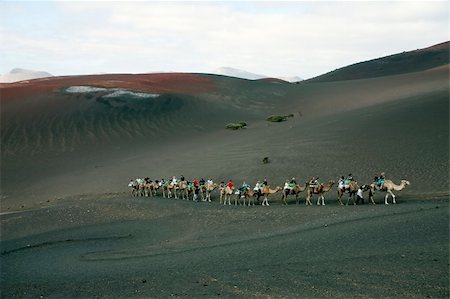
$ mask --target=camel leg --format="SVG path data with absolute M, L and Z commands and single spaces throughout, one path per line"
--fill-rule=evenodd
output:
M 396 204 L 396 199 L 395 201 L 396 196 L 394 195 L 392 191 L 389 190 L 388 192 L 390 193 L 393 199 L 393 204 Z
M 307 195 L 305 199 L 305 205 L 312 205 L 312 203 L 310 199 L 312 197 L 309 195 Z
M 324 197 L 325 196 L 321 195 L 322 203 L 323 207 L 325 204 Z
M 389 205 L 388 201 L 389 193 L 387 193 L 385 197 L 385 205 Z
M 318 196 L 317 205 L 320 205 L 320 196 Z

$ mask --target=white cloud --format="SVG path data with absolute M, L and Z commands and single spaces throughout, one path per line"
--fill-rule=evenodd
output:
M 15 20 L 9 19 L 13 25 L 0 21 L 1 53 L 7 59 L 0 63 L 0 72 L 19 66 L 46 70 L 55 74 L 68 74 L 110 72 L 146 72 L 154 70 L 205 72 L 220 66 L 229 66 L 257 73 L 291 76 L 296 75 L 306 78 L 317 75 L 348 64 L 399 52 L 428 46 L 448 39 L 447 2 L 336 2 L 97 2 L 60 2 L 51 4 L 45 14 L 46 19 L 40 18 L 38 13 L 31 14 L 23 10 L 15 10 Z M 21 7 L 27 7 L 27 3 L 22 3 Z

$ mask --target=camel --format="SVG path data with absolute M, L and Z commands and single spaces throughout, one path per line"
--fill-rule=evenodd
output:
M 234 192 L 234 188 L 230 188 L 229 186 L 225 186 L 223 190 L 224 205 L 226 205 L 227 200 L 228 198 L 228 205 L 231 205 L 231 196 Z M 237 205 L 237 198 L 235 201 L 235 205 Z
M 338 185 L 337 192 L 337 200 L 340 205 L 343 205 L 343 203 L 341 199 L 344 194 L 344 193 L 348 192 L 349 196 L 347 200 L 346 206 L 347 204 L 348 206 L 349 201 L 352 197 L 354 205 L 356 201 L 356 199 L 355 199 L 357 191 L 359 188 L 357 181 L 352 181 L 348 184 L 348 188 L 341 189 Z
M 309 186 L 307 190 L 307 195 L 305 200 L 305 204 L 308 205 L 312 205 L 311 201 L 310 200 L 313 194 L 318 194 L 318 198 L 317 205 L 325 205 L 324 196 L 322 195 L 326 192 L 330 191 L 335 182 L 334 180 L 330 180 L 326 185 L 322 184 L 320 184 L 317 188 Z
M 176 190 L 174 185 L 170 182 L 168 184 L 167 181 L 165 185 L 164 183 L 162 190 L 163 190 L 163 195 L 164 199 L 166 197 L 165 192 L 166 190 L 167 192 L 167 198 L 171 198 L 172 196 L 172 189 L 175 196 L 175 198 L 177 198 L 175 190 Z
M 156 196 L 157 192 L 157 190 L 158 190 L 160 186 L 158 181 L 153 181 L 155 182 L 150 183 L 149 187 L 149 191 L 151 196 Z
M 343 203 L 341 199 L 344 193 L 348 192 L 349 196 L 347 200 L 346 205 L 348 205 L 351 198 L 352 200 L 353 198 L 353 203 L 355 206 L 356 202 L 356 194 L 359 188 L 359 184 L 355 181 L 351 181 L 348 186 L 348 188 L 342 189 L 338 187 L 337 190 L 337 200 L 341 206 Z M 367 191 L 371 188 L 370 187 L 369 185 L 363 185 L 362 188 L 363 192 Z
M 130 184 L 129 182 L 128 187 L 130 187 L 132 197 L 133 196 L 138 196 L 139 190 L 139 184 L 134 180 L 135 181 L 130 181 Z
M 406 180 L 401 180 L 400 184 L 396 185 L 392 180 L 388 180 L 386 179 L 381 189 L 378 189 L 375 183 L 371 183 L 369 193 L 369 198 L 373 204 L 375 204 L 374 200 L 374 196 L 375 190 L 379 190 L 387 193 L 385 197 L 385 205 L 389 205 L 388 200 L 389 195 L 391 195 L 393 200 L 393 204 L 396 204 L 395 196 L 392 191 L 394 190 L 396 191 L 400 191 L 407 187 L 406 186 L 410 185 L 410 182 Z
M 254 197 L 258 194 L 258 192 L 252 189 L 247 189 L 242 192 L 242 193 L 237 195 L 238 200 L 240 199 L 238 198 L 243 198 L 243 205 L 246 206 L 246 198 L 248 198 L 248 206 L 251 206 L 251 200 L 253 203 L 253 205 L 255 205 L 255 201 Z
M 201 200 L 211 202 L 211 192 L 215 190 L 215 189 L 219 186 L 215 183 L 211 184 L 206 184 L 202 189 L 202 194 L 204 191 L 205 195 L 205 197 Z
M 270 187 L 268 186 L 264 186 L 261 190 L 261 194 L 264 195 L 264 199 L 262 203 L 262 206 L 269 206 L 268 197 L 271 194 L 273 194 L 283 189 L 279 186 L 278 186 L 274 189 L 270 189 Z
M 186 181 L 180 181 L 179 183 L 178 181 L 177 187 L 179 191 L 179 197 L 184 200 L 189 199 L 188 194 L 188 187 L 186 183 Z M 177 198 L 176 193 L 175 194 L 175 198 Z
M 287 201 L 286 200 L 289 194 L 295 195 L 295 197 L 297 204 L 299 203 L 299 199 L 298 198 L 299 194 L 307 188 L 307 183 L 304 183 L 304 184 L 300 186 L 301 185 L 295 184 L 295 186 L 291 189 L 286 189 L 288 188 L 283 189 L 282 197 L 282 201 L 283 201 L 285 205 L 287 205 Z

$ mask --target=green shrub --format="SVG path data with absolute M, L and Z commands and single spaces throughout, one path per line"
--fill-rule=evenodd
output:
M 265 120 L 272 122 L 280 122 L 285 121 L 287 120 L 287 116 L 277 115 L 273 115 L 269 117 Z
M 241 122 L 237 123 L 229 123 L 226 125 L 226 129 L 236 130 L 240 129 L 244 129 L 245 128 L 247 124 L 244 122 Z

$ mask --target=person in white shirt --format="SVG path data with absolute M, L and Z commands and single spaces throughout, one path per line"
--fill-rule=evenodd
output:
M 357 196 L 356 204 L 359 204 L 360 200 L 362 205 L 363 203 L 364 205 L 363 191 L 363 187 L 365 186 L 361 186 L 357 191 L 356 197 Z

